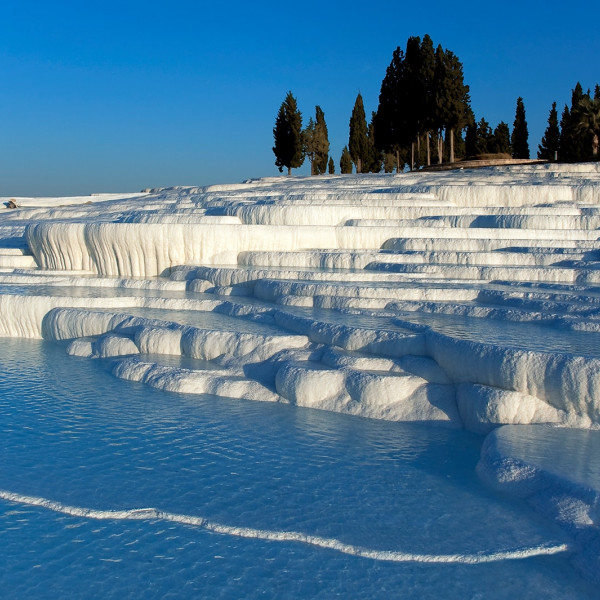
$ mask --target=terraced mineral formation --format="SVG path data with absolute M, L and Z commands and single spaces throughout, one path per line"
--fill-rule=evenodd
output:
M 536 442 L 548 448 L 548 431 L 587 430 L 586 444 L 597 444 L 600 412 L 600 168 L 590 165 L 531 165 L 448 172 L 262 179 L 234 185 L 161 189 L 135 195 L 104 195 L 71 199 L 17 199 L 17 208 L 0 212 L 0 336 L 41 337 L 63 345 L 71 356 L 108 359 L 107 366 L 115 376 L 169 391 L 285 403 L 367 417 L 468 429 L 488 436 L 478 471 L 489 484 L 528 498 L 582 540 L 582 567 L 593 579 L 598 570 L 598 477 L 581 477 L 574 486 L 568 477 L 569 465 L 550 477 L 547 464 L 530 457 Z M 532 446 L 523 451 L 523 431 L 528 433 Z

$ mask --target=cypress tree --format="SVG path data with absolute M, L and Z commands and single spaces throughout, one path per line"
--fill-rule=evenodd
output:
M 411 170 L 420 164 L 420 137 L 423 132 L 423 108 L 425 92 L 421 75 L 422 60 L 421 49 L 421 39 L 417 36 L 410 36 L 407 41 L 405 55 L 404 86 L 406 97 L 404 109 L 406 112 L 407 134 L 411 142 Z M 416 144 L 416 156 L 415 153 L 415 142 Z
M 477 138 L 477 126 L 474 122 L 470 122 L 466 127 L 465 142 L 465 154 L 466 158 L 475 156 L 478 152 L 477 145 L 478 136 Z
M 377 173 L 381 171 L 383 160 L 383 153 L 377 147 L 375 141 L 376 136 L 375 133 L 376 113 L 373 111 L 367 134 L 368 139 L 369 153 L 368 166 L 364 170 L 368 172 Z
M 311 176 L 315 175 L 315 167 L 314 163 L 315 157 L 315 124 L 311 116 L 306 127 L 302 132 L 303 151 L 305 156 L 308 157 L 311 167 Z
M 511 139 L 511 143 L 513 151 L 513 158 L 522 159 L 529 159 L 530 155 L 528 141 L 528 131 L 525 113 L 525 110 L 522 96 L 517 99 L 515 119 L 513 126 L 513 130 Z
M 302 119 L 300 111 L 298 110 L 296 100 L 290 91 L 287 95 L 279 110 L 273 131 L 274 139 L 274 144 L 273 151 L 276 157 L 275 163 L 281 173 L 285 166 L 288 170 L 288 175 L 291 175 L 291 169 L 300 167 L 304 160 L 302 132 Z
M 558 117 L 556 107 L 556 102 L 553 102 L 548 119 L 548 124 L 541 142 L 538 147 L 538 151 L 537 155 L 539 159 L 551 160 L 555 160 L 555 153 L 559 151 L 560 133 L 558 121 Z
M 439 165 L 443 162 L 442 130 L 443 131 L 451 117 L 451 104 L 450 95 L 451 87 L 449 66 L 447 62 L 447 57 L 441 45 L 438 45 L 435 54 L 435 60 L 434 87 L 433 98 L 435 109 L 435 116 L 433 121 L 433 125 L 438 135 L 437 155 Z
M 342 174 L 352 174 L 352 158 L 349 151 L 347 146 L 345 145 L 341 155 L 340 162 L 340 169 Z
M 302 133 L 303 146 L 305 155 L 308 157 L 311 165 L 311 175 L 317 175 L 326 173 L 329 148 L 328 134 L 323 112 L 319 106 L 316 106 L 316 120 L 310 118 L 307 126 Z
M 477 125 L 476 136 L 476 150 L 475 154 L 485 154 L 492 151 L 493 137 L 491 128 L 488 122 L 482 117 Z
M 495 128 L 492 138 L 491 151 L 495 153 L 511 155 L 512 151 L 510 141 L 510 132 L 508 124 L 502 121 Z
M 328 171 L 330 175 L 331 175 L 335 174 L 335 167 L 334 162 L 332 157 L 329 158 L 328 167 Z
M 352 160 L 356 167 L 357 173 L 367 172 L 371 153 L 363 101 L 360 92 L 357 96 L 349 124 L 349 143 L 348 147 Z
M 566 104 L 561 115 L 560 126 L 559 149 L 559 160 L 569 162 L 572 142 L 571 129 L 571 117 L 569 108 Z
M 450 149 L 449 160 L 453 163 L 455 159 L 454 138 L 467 125 L 471 118 L 469 86 L 464 84 L 463 66 L 455 54 L 438 46 L 436 53 L 436 69 L 434 94 L 436 99 L 436 126 L 439 132 L 440 147 L 438 151 L 438 160 L 442 155 L 442 137 L 441 133 L 444 128 L 449 135 Z
M 428 166 L 431 164 L 430 142 L 432 130 L 436 129 L 439 122 L 435 92 L 435 77 L 436 65 L 435 54 L 432 39 L 427 33 L 423 38 L 420 48 L 420 60 L 419 71 L 420 89 L 422 94 L 419 119 L 421 123 L 421 133 L 425 134 L 426 144 L 426 162 Z
M 575 128 L 576 133 L 588 140 L 591 146 L 591 156 L 596 161 L 598 157 L 600 130 L 600 99 L 590 99 L 588 95 L 580 101 L 579 120 Z
M 327 126 L 325 120 L 324 113 L 318 104 L 316 108 L 315 135 L 316 139 L 315 156 L 315 170 L 316 174 L 324 174 L 326 171 L 330 144 L 329 143 Z
M 559 154 L 562 161 L 571 162 L 575 162 L 582 161 L 589 153 L 590 141 L 587 137 L 576 131 L 577 125 L 581 119 L 581 110 L 580 105 L 585 95 L 581 85 L 578 81 L 572 92 L 570 111 L 566 106 L 561 119 L 561 131 L 559 149 Z
M 408 95 L 406 85 L 404 52 L 398 46 L 393 53 L 392 61 L 386 70 L 386 74 L 382 82 L 379 98 L 379 103 L 374 123 L 377 134 L 374 141 L 378 150 L 396 154 L 396 168 L 401 171 L 400 156 L 404 148 L 411 142 L 411 137 L 408 133 L 406 104 Z

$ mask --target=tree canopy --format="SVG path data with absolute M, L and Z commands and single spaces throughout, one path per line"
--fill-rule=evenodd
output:
M 428 148 L 431 133 L 435 131 L 438 144 L 438 161 L 442 160 L 443 131 L 449 132 L 451 146 L 450 159 L 454 161 L 454 133 L 464 128 L 471 118 L 469 87 L 464 84 L 462 64 L 452 52 L 444 49 L 439 45 L 435 51 L 431 38 L 426 34 L 422 40 L 418 37 L 410 37 L 407 41 L 405 52 L 398 47 L 394 52 L 381 85 L 377 115 L 374 122 L 376 132 L 375 145 L 381 151 L 399 155 L 401 150 L 416 143 L 420 146 L 420 140 L 423 135 Z
M 538 147 L 538 158 L 548 160 L 555 160 L 555 155 L 559 151 L 560 138 L 560 132 L 558 120 L 558 116 L 556 106 L 556 102 L 553 102 L 548 119 L 548 124 L 541 142 Z
M 349 140 L 348 149 L 353 163 L 355 164 L 357 173 L 366 172 L 371 158 L 370 143 L 369 143 L 367 126 L 362 95 L 358 93 L 349 123 Z
M 276 120 L 275 126 L 273 130 L 274 140 L 274 144 L 273 151 L 276 158 L 275 163 L 281 173 L 285 166 L 288 170 L 288 175 L 292 174 L 290 169 L 299 167 L 303 164 L 304 158 L 302 132 L 302 116 L 298 109 L 296 100 L 290 91 L 281 105 Z
M 515 117 L 511 139 L 511 143 L 513 152 L 513 158 L 522 159 L 530 159 L 530 154 L 528 142 L 528 130 L 524 105 L 522 97 L 518 97 L 517 101 Z

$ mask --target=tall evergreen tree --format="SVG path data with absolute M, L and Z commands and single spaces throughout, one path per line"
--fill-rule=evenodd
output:
M 433 41 L 427 33 L 423 38 L 420 48 L 420 62 L 418 75 L 420 82 L 419 88 L 422 94 L 419 119 L 421 124 L 419 133 L 425 135 L 426 147 L 426 163 L 429 167 L 431 163 L 431 153 L 430 144 L 432 131 L 437 130 L 439 119 L 437 113 L 437 107 L 435 91 L 436 83 L 436 62 Z
M 377 132 L 375 139 L 376 148 L 385 152 L 394 153 L 396 157 L 396 168 L 401 171 L 400 155 L 405 147 L 410 144 L 411 138 L 408 128 L 406 107 L 408 96 L 405 73 L 405 59 L 403 50 L 397 47 L 393 54 L 392 60 L 386 71 L 386 74 L 382 82 L 379 98 L 379 103 L 375 119 L 375 128 Z
M 511 139 L 511 143 L 513 152 L 513 157 L 519 159 L 529 159 L 530 155 L 528 141 L 528 131 L 525 110 L 522 96 L 517 99 L 515 120 L 513 124 L 513 130 Z
M 469 86 L 464 83 L 463 67 L 457 56 L 449 50 L 443 50 L 440 45 L 436 53 L 436 84 L 435 88 L 437 121 L 437 127 L 440 132 L 440 140 L 442 139 L 440 130 L 444 129 L 449 132 L 450 148 L 449 161 L 454 162 L 454 136 L 465 128 L 472 118 L 470 104 Z
M 302 133 L 303 146 L 305 155 L 308 157 L 311 165 L 311 175 L 317 175 L 326 173 L 329 148 L 328 134 L 323 112 L 319 106 L 316 106 L 316 120 L 310 118 L 307 126 Z
M 588 155 L 591 144 L 590 140 L 580 133 L 576 131 L 577 125 L 580 121 L 580 106 L 583 98 L 590 95 L 584 93 L 581 85 L 578 81 L 572 92 L 570 110 L 565 106 L 562 116 L 560 125 L 561 131 L 559 149 L 559 156 L 562 161 L 571 162 L 576 162 L 584 160 Z
M 300 167 L 304 160 L 302 133 L 302 116 L 298 109 L 296 100 L 290 91 L 287 95 L 279 110 L 273 131 L 274 137 L 274 144 L 273 151 L 276 157 L 275 163 L 281 173 L 285 166 L 288 170 L 288 175 L 291 175 L 291 169 Z
M 539 159 L 550 160 L 555 160 L 555 154 L 559 151 L 560 136 L 560 132 L 556 107 L 556 102 L 553 102 L 548 119 L 548 124 L 541 142 L 538 147 L 538 151 L 537 155 Z
M 560 126 L 559 149 L 558 156 L 560 161 L 568 162 L 570 158 L 570 153 L 572 142 L 572 132 L 571 117 L 569 108 L 566 104 L 561 115 Z
M 303 150 L 304 154 L 309 160 L 311 168 L 311 176 L 315 175 L 315 167 L 314 163 L 315 155 L 315 123 L 311 116 L 307 125 L 302 132 L 302 136 Z
M 359 92 L 357 96 L 349 124 L 349 143 L 348 147 L 352 160 L 356 167 L 357 173 L 365 172 L 371 156 L 366 120 L 362 96 Z
M 342 174 L 352 174 L 352 158 L 349 151 L 347 146 L 344 146 L 341 156 L 340 161 L 340 170 Z
M 401 157 L 404 149 L 411 147 L 410 158 L 411 169 L 415 166 L 415 158 L 418 163 L 431 161 L 430 140 L 437 140 L 437 150 L 438 162 L 443 158 L 443 130 L 450 131 L 450 155 L 454 160 L 454 135 L 460 133 L 471 119 L 469 88 L 464 83 L 462 65 L 455 55 L 439 46 L 434 52 L 432 39 L 426 34 L 422 40 L 418 37 L 408 37 L 405 53 L 399 47 L 395 50 L 381 87 L 375 127 L 377 133 L 375 141 L 377 148 L 384 152 L 395 152 L 397 159 L 397 169 L 402 171 Z M 424 142 L 422 152 L 420 142 Z
M 493 137 L 490 150 L 495 153 L 512 155 L 512 151 L 510 141 L 510 132 L 508 124 L 502 121 L 501 121 L 494 130 Z
M 367 169 L 365 169 L 365 172 L 377 173 L 381 171 L 383 160 L 383 152 L 376 147 L 375 136 L 376 113 L 373 111 L 367 133 L 369 149 L 369 157 Z
M 317 104 L 316 109 L 316 113 L 315 132 L 318 143 L 315 159 L 316 165 L 315 169 L 317 174 L 325 174 L 327 169 L 328 156 L 330 146 L 328 136 L 328 132 L 324 114 L 321 108 Z
M 493 134 L 490 125 L 483 117 L 477 124 L 476 136 L 477 134 L 476 143 L 476 150 L 475 154 L 484 154 L 489 153 L 494 150 L 491 147 L 493 143 Z
M 575 128 L 576 133 L 589 140 L 591 144 L 591 154 L 594 161 L 598 158 L 600 127 L 600 99 L 590 99 L 588 95 L 580 101 L 579 120 Z
M 424 131 L 424 100 L 426 92 L 422 75 L 422 57 L 420 36 L 410 36 L 407 41 L 405 55 L 404 86 L 406 97 L 404 109 L 406 113 L 407 133 L 411 142 L 411 170 L 420 164 L 420 147 L 421 135 Z
M 335 174 L 335 168 L 334 161 L 332 157 L 329 158 L 328 167 L 328 173 L 331 175 Z
M 477 142 L 478 139 L 477 134 L 478 125 L 472 122 L 467 125 L 466 129 L 465 140 L 465 154 L 467 158 L 475 156 L 478 153 Z

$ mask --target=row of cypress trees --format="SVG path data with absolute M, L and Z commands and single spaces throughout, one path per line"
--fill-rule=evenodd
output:
M 290 91 L 287 95 L 279 110 L 273 132 L 275 144 L 273 148 L 276 158 L 275 163 L 281 173 L 286 166 L 289 176 L 292 168 L 299 168 L 307 156 L 311 165 L 311 175 L 325 174 L 327 167 L 330 173 L 334 171 L 333 159 L 329 157 L 329 145 L 328 132 L 324 113 L 318 104 L 315 108 L 315 120 L 311 117 L 306 128 L 302 130 L 302 116 L 297 106 L 297 101 Z
M 506 122 L 500 122 L 493 131 L 485 119 L 476 122 L 470 103 L 469 86 L 464 83 L 463 68 L 457 56 L 440 45 L 435 48 L 430 35 L 411 37 L 407 40 L 406 51 L 396 47 L 381 86 L 378 108 L 367 125 L 362 95 L 358 93 L 349 123 L 349 142 L 342 152 L 340 167 L 342 173 L 351 173 L 353 164 L 358 173 L 403 170 L 406 163 L 411 168 L 431 164 L 434 147 L 437 162 L 454 161 L 456 155 L 466 157 L 496 154 L 522 159 L 529 159 L 528 131 L 523 100 L 518 97 L 512 134 Z M 276 163 L 280 171 L 300 167 L 307 156 L 311 164 L 311 174 L 334 173 L 333 159 L 329 156 L 329 141 L 323 110 L 316 105 L 315 119 L 310 118 L 306 128 L 302 130 L 302 118 L 293 94 L 289 91 L 278 113 L 274 130 Z M 560 160 L 578 161 L 590 156 L 590 148 L 594 157 L 598 156 L 598 134 L 600 130 L 600 87 L 596 86 L 593 99 L 578 83 L 573 92 L 571 109 L 565 106 L 559 129 L 555 103 L 550 114 L 548 128 L 539 147 L 538 157 L 553 160 L 557 153 Z
M 549 160 L 558 160 L 566 162 L 579 162 L 591 158 L 597 160 L 599 153 L 600 113 L 600 85 L 596 84 L 593 97 L 589 89 L 585 93 L 579 81 L 572 91 L 571 102 L 571 108 L 565 104 L 559 124 L 556 101 L 553 103 L 549 115 L 548 124 L 541 142 L 538 148 L 538 158 Z

